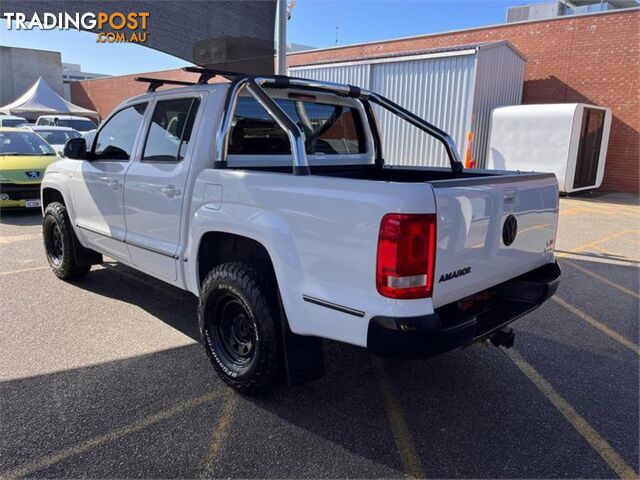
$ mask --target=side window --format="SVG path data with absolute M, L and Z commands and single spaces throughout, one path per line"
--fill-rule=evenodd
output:
M 114 115 L 104 126 L 98 133 L 94 145 L 94 159 L 99 160 L 121 160 L 125 161 L 130 158 L 137 133 L 142 122 L 145 109 L 148 104 L 144 103 L 125 108 Z
M 358 110 L 348 106 L 320 103 L 314 101 L 287 99 L 276 99 L 279 105 L 299 126 L 305 137 L 305 145 L 307 154 L 343 155 L 350 154 L 366 153 L 366 142 Z M 239 97 L 229 142 L 229 154 L 250 155 L 281 155 L 290 153 L 290 143 L 287 135 L 255 99 L 248 97 Z
M 199 104 L 199 98 L 182 98 L 158 102 L 153 113 L 145 144 L 142 161 L 153 162 L 177 162 L 183 159 L 189 144 L 195 118 Z

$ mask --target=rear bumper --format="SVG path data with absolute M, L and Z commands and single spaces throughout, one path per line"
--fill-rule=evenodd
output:
M 493 297 L 485 303 L 480 303 L 471 311 L 463 311 L 459 306 L 465 299 L 439 308 L 431 315 L 401 318 L 375 316 L 369 321 L 367 347 L 374 354 L 386 357 L 405 358 L 424 358 L 469 345 L 476 341 L 487 337 L 498 330 L 538 307 L 554 294 L 559 285 L 561 273 L 558 264 L 554 262 L 545 265 L 487 290 Z

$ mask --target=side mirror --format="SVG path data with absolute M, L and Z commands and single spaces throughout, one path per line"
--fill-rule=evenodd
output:
M 72 138 L 67 141 L 64 147 L 64 157 L 74 159 L 82 160 L 87 158 L 87 149 L 86 142 L 85 138 L 81 137 L 79 138 Z

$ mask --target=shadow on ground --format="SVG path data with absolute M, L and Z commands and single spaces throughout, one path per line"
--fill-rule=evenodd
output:
M 265 397 L 241 399 L 213 468 L 214 475 L 229 477 L 402 477 L 401 453 L 403 440 L 414 444 L 426 474 L 432 477 L 610 477 L 612 472 L 583 438 L 565 420 L 500 350 L 475 347 L 426 360 L 381 362 L 395 396 L 391 406 L 384 404 L 380 394 L 381 374 L 365 350 L 326 341 L 326 377 L 303 386 L 279 388 Z M 49 458 L 53 460 L 30 473 L 32 477 L 136 477 L 191 478 L 201 474 L 228 389 L 216 377 L 200 345 L 196 344 L 137 357 L 29 378 L 0 382 L 1 415 L 0 474 L 23 464 Z M 637 398 L 630 389 L 639 368 L 617 344 L 603 340 L 579 319 L 550 302 L 515 325 L 525 330 L 524 342 L 515 344 L 525 357 L 535 359 L 545 377 L 601 431 L 611 435 L 627 461 L 637 467 L 633 456 L 637 449 Z M 109 264 L 74 284 L 84 290 L 136 305 L 195 340 L 195 297 L 118 264 Z M 621 292 L 607 291 L 576 269 L 564 277 L 571 281 L 559 291 L 575 304 L 586 301 L 581 295 L 593 295 L 592 287 L 617 299 L 610 308 L 618 321 L 637 322 L 634 307 L 616 298 Z M 608 277 L 633 282 L 634 267 L 584 262 L 579 264 Z M 388 418 L 399 414 L 405 418 L 412 438 L 395 441 Z M 148 418 L 214 392 L 220 395 L 152 422 Z M 566 334 L 567 325 L 601 340 L 592 344 L 559 340 L 576 336 Z M 125 427 L 141 423 L 145 426 L 127 431 Z M 608 321 L 607 312 L 597 312 L 602 321 Z M 615 377 L 626 385 L 612 387 Z M 55 458 L 60 450 L 71 454 Z M 611 403 L 619 409 L 610 413 Z
M 0 211 L 0 224 L 14 225 L 19 226 L 33 226 L 42 224 L 42 217 L 39 209 L 25 209 L 19 210 L 4 210 Z

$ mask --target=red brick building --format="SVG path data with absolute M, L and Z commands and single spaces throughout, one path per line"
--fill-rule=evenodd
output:
M 555 19 L 508 24 L 451 32 L 288 54 L 288 65 L 294 66 L 346 61 L 406 52 L 414 53 L 435 48 L 502 40 L 508 40 L 527 56 L 523 97 L 523 103 L 562 103 L 581 102 L 611 107 L 613 116 L 607 159 L 602 191 L 640 192 L 640 9 L 633 9 L 587 15 L 559 17 Z M 145 91 L 145 85 L 133 81 L 134 75 L 77 82 L 71 86 L 72 100 L 76 104 L 97 110 L 104 118 L 122 99 Z M 144 75 L 184 80 L 195 78 L 192 74 L 174 70 Z

